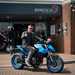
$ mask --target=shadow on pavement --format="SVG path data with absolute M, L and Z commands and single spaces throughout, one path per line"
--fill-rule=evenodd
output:
M 70 71 L 66 69 L 63 69 L 65 70 L 61 73 L 64 74 L 71 74 L 71 71 Z
M 33 68 L 25 68 L 22 70 L 26 70 L 34 72 L 43 72 L 50 73 L 52 72 L 48 72 L 48 70 L 44 68 L 35 69 Z M 64 71 L 60 73 L 55 73 L 58 74 L 70 74 L 72 72 L 66 69 L 64 69 Z M 55 74 L 54 72 L 53 74 Z
M 26 70 L 34 72 L 48 72 L 47 69 L 43 69 L 39 68 L 40 69 L 29 68 L 25 68 L 22 70 Z

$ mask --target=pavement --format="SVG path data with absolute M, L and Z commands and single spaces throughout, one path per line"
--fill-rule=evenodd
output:
M 70 64 L 75 63 L 75 55 L 69 54 L 59 54 L 63 59 L 65 64 Z
M 3 53 L 1 54 L 0 52 L 0 75 L 26 75 L 24 74 L 29 75 L 75 75 L 75 55 L 63 54 L 59 54 L 63 59 L 65 64 L 64 67 L 64 68 L 63 72 L 57 73 L 48 73 L 48 71 L 46 65 L 45 65 L 39 66 L 41 67 L 37 70 L 33 68 L 28 67 L 26 68 L 25 66 L 25 68 L 21 70 L 17 70 L 13 69 L 12 65 L 11 67 L 11 61 L 10 63 L 11 57 L 11 55 L 9 54 Z M 44 65 L 46 62 L 47 61 L 44 61 Z M 74 64 L 73 65 L 73 63 L 74 63 Z
M 5 54 L 1 53 L 3 54 L 0 53 L 0 67 L 11 67 L 11 55 L 9 54 Z M 67 54 L 59 54 L 63 59 L 65 64 L 70 64 L 75 63 L 75 55 Z

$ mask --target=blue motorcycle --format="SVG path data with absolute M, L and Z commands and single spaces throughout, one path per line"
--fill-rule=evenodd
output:
M 44 56 L 47 60 L 46 59 L 47 65 L 48 72 L 54 72 L 52 73 L 62 72 L 64 68 L 64 64 L 63 60 L 59 55 L 55 54 L 55 50 L 56 51 L 52 44 L 50 43 L 47 44 L 40 41 L 38 42 L 35 44 L 34 43 L 35 52 L 33 53 L 32 54 L 30 58 L 29 62 L 32 67 L 36 69 L 40 67 L 39 66 L 43 63 L 43 60 Z M 12 55 L 11 59 L 11 63 L 13 67 L 13 68 L 17 69 L 21 69 L 26 65 L 25 60 L 28 54 L 29 50 L 28 48 L 24 48 L 20 45 L 17 45 L 13 52 L 14 52 Z

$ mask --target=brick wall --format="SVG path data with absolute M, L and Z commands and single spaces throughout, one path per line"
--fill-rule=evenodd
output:
M 67 32 L 65 29 L 63 32 L 64 38 L 63 36 L 64 40 L 64 53 L 69 54 L 71 53 L 71 8 L 69 3 L 65 4 L 61 7 L 63 7 L 62 12 L 63 19 L 62 17 L 63 23 L 63 27 L 66 27 L 67 28 Z

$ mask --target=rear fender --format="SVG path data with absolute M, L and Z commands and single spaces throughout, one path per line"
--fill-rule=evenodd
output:
M 21 45 L 17 45 L 15 49 L 14 48 L 14 53 L 18 53 L 16 52 L 20 53 L 25 54 L 23 55 L 27 54 L 28 51 L 27 48 L 22 48 L 22 46 Z

